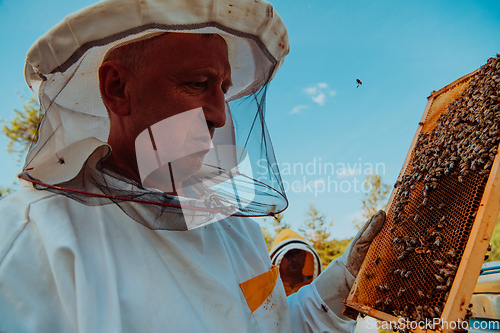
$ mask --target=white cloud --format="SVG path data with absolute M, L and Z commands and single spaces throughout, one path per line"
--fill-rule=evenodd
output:
M 304 91 L 305 92 L 309 95 L 316 95 L 318 90 L 318 87 L 308 87 L 310 88 L 305 88 Z
M 330 97 L 334 96 L 338 93 L 336 91 L 329 88 L 328 84 L 324 82 L 321 82 L 311 87 L 304 88 L 303 91 L 308 95 L 309 95 L 313 102 L 317 103 L 321 106 L 325 105 L 325 104 L 327 100 L 327 96 Z
M 316 103 L 322 106 L 324 105 L 326 101 L 326 97 L 324 93 L 320 93 L 319 95 L 315 96 L 312 97 L 312 100 Z
M 302 110 L 308 108 L 308 106 L 306 105 L 299 105 L 297 106 L 296 106 L 288 113 L 293 114 L 300 113 Z
M 348 162 L 345 166 L 344 164 L 344 168 L 339 168 L 337 171 L 337 178 L 344 178 L 349 177 L 356 176 L 361 174 L 361 170 L 358 167 L 356 163 L 352 167 Z
M 315 180 L 313 181 L 315 182 L 313 182 L 311 187 L 313 188 L 317 188 L 320 184 L 322 187 L 324 191 L 325 184 L 325 180 L 324 178 L 320 178 Z

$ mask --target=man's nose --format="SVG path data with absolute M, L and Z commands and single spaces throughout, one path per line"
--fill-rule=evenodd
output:
M 215 128 L 219 128 L 224 126 L 226 121 L 226 113 L 225 111 L 226 107 L 226 103 L 223 90 L 219 88 L 220 89 L 215 89 L 207 96 L 205 106 L 203 107 L 204 113 L 207 123 L 212 124 Z

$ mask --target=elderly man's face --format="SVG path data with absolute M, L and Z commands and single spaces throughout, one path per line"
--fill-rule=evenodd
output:
M 161 120 L 186 111 L 202 107 L 212 136 L 216 127 L 222 127 L 225 123 L 225 103 L 224 94 L 231 85 L 231 71 L 226 43 L 220 36 L 183 33 L 169 33 L 155 40 L 152 50 L 144 60 L 141 68 L 135 76 L 134 89 L 131 109 L 137 113 L 137 125 L 141 130 Z
M 128 145 L 144 130 L 166 118 L 201 107 L 208 128 L 203 131 L 212 137 L 216 128 L 221 127 L 225 124 L 225 100 L 224 95 L 231 85 L 231 72 L 227 46 L 223 38 L 217 35 L 208 35 L 184 33 L 167 33 L 151 41 L 140 65 L 134 70 L 125 70 L 126 75 L 121 75 L 126 81 L 123 95 L 128 97 L 126 107 L 121 111 L 120 106 L 116 107 L 120 112 L 114 112 L 112 108 L 111 127 L 110 142 L 114 153 L 120 151 L 114 147 L 123 143 Z M 178 174 L 185 174 L 186 178 L 199 170 L 204 156 L 208 150 L 186 156 L 171 165 L 179 170 L 172 170 Z M 181 140 L 177 142 L 162 142 L 161 144 L 174 146 L 183 149 L 183 145 L 188 144 Z M 196 137 L 197 133 L 187 133 L 192 137 Z M 184 150 L 192 152 L 192 147 Z M 113 76 L 109 75 L 101 75 L 108 78 Z

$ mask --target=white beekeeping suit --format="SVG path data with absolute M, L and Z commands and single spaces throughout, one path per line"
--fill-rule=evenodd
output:
M 354 322 L 342 316 L 342 301 L 347 295 L 370 243 L 384 222 L 384 214 L 378 214 L 361 232 L 343 257 L 331 264 L 313 283 L 287 299 L 277 268 L 271 264 L 259 225 L 248 217 L 271 215 L 285 210 L 287 203 L 264 118 L 264 108 L 267 86 L 281 65 L 289 49 L 286 27 L 270 4 L 262 0 L 238 1 L 192 0 L 188 1 L 142 0 L 105 0 L 69 16 L 39 39 L 28 52 L 25 74 L 28 83 L 38 97 L 44 114 L 37 142 L 32 146 L 20 176 L 22 188 L 0 202 L 0 332 L 345 332 L 353 330 Z M 199 40 L 208 34 L 220 36 L 206 45 L 223 45 L 221 57 L 213 57 L 213 50 L 188 55 L 196 60 L 227 64 L 222 109 L 224 121 L 214 124 L 205 105 L 198 105 L 151 123 L 136 135 L 133 158 L 137 174 L 135 178 L 110 167 L 110 160 L 118 156 L 111 141 L 115 110 L 107 104 L 100 71 L 113 53 L 140 42 L 152 48 L 170 38 L 177 40 Z M 193 149 L 180 154 L 178 148 L 186 145 Z M 165 62 L 165 68 L 177 68 L 180 64 Z M 200 163 L 182 164 L 187 158 Z M 138 63 L 146 57 L 142 55 L 134 58 Z M 178 34 L 195 34 L 193 39 Z

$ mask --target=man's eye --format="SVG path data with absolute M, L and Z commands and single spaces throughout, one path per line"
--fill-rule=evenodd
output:
M 187 83 L 187 86 L 193 89 L 199 90 L 205 88 L 206 84 L 206 82 L 191 82 Z

